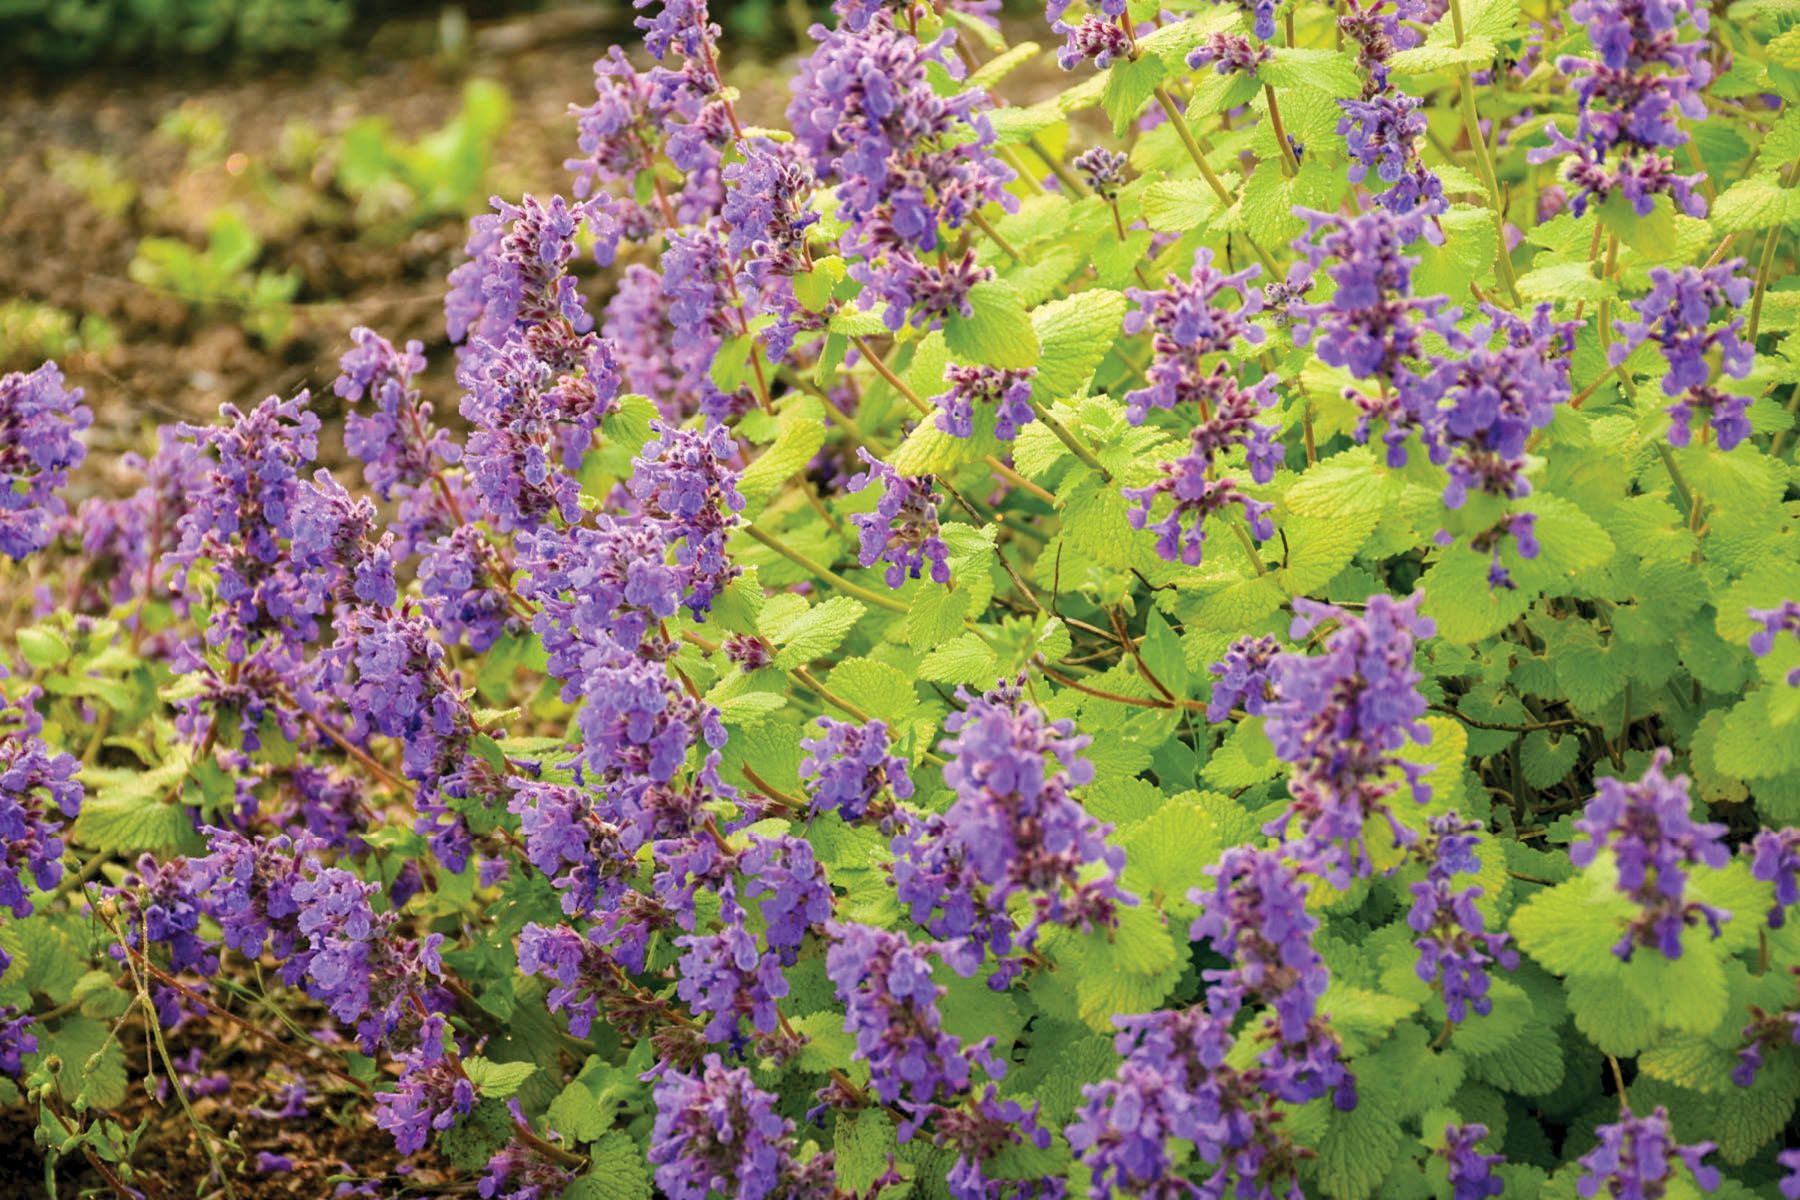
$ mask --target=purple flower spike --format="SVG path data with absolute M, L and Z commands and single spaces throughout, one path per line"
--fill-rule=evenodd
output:
M 858 457 L 869 468 L 849 481 L 848 490 L 858 492 L 878 479 L 884 488 L 875 512 L 851 516 L 860 533 L 859 563 L 866 568 L 886 560 L 885 580 L 890 588 L 900 588 L 909 576 L 916 579 L 928 570 L 933 582 L 950 583 L 948 548 L 939 533 L 938 510 L 933 476 L 902 477 L 893 467 L 858 447 Z
M 1800 901 L 1800 828 L 1789 827 L 1778 831 L 1765 829 L 1758 832 L 1752 844 L 1752 877 L 1774 886 L 1775 902 L 1768 915 L 1769 928 L 1779 929 L 1784 925 L 1786 909 Z
M 17 561 L 42 549 L 52 538 L 54 521 L 67 511 L 57 491 L 67 484 L 69 472 L 83 461 L 87 449 L 77 437 L 91 422 L 91 411 L 82 404 L 82 389 L 65 389 L 63 375 L 55 362 L 47 362 L 29 374 L 11 373 L 0 377 L 0 552 Z
M 1452 1200 L 1482 1200 L 1504 1194 L 1505 1186 L 1503 1181 L 1492 1176 L 1493 1168 L 1506 1162 L 1503 1155 L 1481 1153 L 1476 1147 L 1489 1135 L 1487 1127 L 1477 1122 L 1464 1125 L 1452 1125 L 1445 1128 L 1445 1144 L 1436 1152 L 1448 1163 L 1448 1178 L 1452 1191 Z
M 940 408 L 937 419 L 938 428 L 954 437 L 969 438 L 974 434 L 974 412 L 977 404 L 995 409 L 995 435 L 1002 440 L 1010 441 L 1016 438 L 1020 428 L 1036 418 L 1031 403 L 1031 380 L 1036 373 L 1034 368 L 1015 370 L 953 364 L 946 368 L 945 380 L 952 385 L 948 391 L 932 398 L 932 402 Z
M 822 733 L 818 738 L 803 740 L 800 747 L 807 753 L 799 771 L 807 781 L 814 812 L 836 810 L 845 821 L 856 822 L 868 814 L 884 790 L 900 801 L 911 797 L 915 789 L 903 759 L 890 753 L 888 731 L 883 722 L 873 720 L 859 726 L 822 716 L 816 722 Z
M 1776 607 L 1768 609 L 1750 609 L 1747 614 L 1753 619 L 1762 623 L 1763 627 L 1752 635 L 1748 644 L 1753 656 L 1764 657 L 1773 651 L 1776 636 L 1786 633 L 1800 639 L 1800 601 L 1788 600 Z M 1786 681 L 1789 686 L 1800 686 L 1800 666 L 1788 673 Z
M 1684 897 L 1689 870 L 1696 864 L 1723 870 L 1731 853 L 1721 840 L 1726 827 L 1692 820 L 1688 776 L 1663 774 L 1672 757 L 1667 748 L 1658 748 L 1642 779 L 1629 784 L 1613 777 L 1598 780 L 1598 792 L 1574 827 L 1584 836 L 1570 846 L 1570 861 L 1577 867 L 1587 867 L 1603 848 L 1612 847 L 1618 868 L 1617 889 L 1641 905 L 1643 913 L 1631 922 L 1613 952 L 1627 962 L 1639 946 L 1654 947 L 1670 960 L 1681 957 L 1683 931 L 1703 921 L 1717 938 L 1730 912 Z
M 1290 636 L 1299 640 L 1329 622 L 1336 625 L 1319 655 L 1283 654 L 1274 661 L 1275 700 L 1269 703 L 1265 727 L 1279 757 L 1295 766 L 1289 785 L 1292 800 L 1285 814 L 1266 828 L 1269 834 L 1297 840 L 1302 854 L 1319 856 L 1328 878 L 1341 887 L 1372 871 L 1366 840 L 1368 824 L 1378 816 L 1385 819 L 1395 847 L 1411 844 L 1415 836 L 1399 823 L 1387 804 L 1403 777 L 1416 801 L 1424 804 L 1432 794 L 1421 769 L 1397 756 L 1409 738 L 1420 743 L 1429 739 L 1429 729 L 1420 720 L 1428 706 L 1417 688 L 1422 678 L 1414 666 L 1414 640 L 1432 635 L 1434 623 L 1418 615 L 1421 592 L 1399 601 L 1377 592 L 1361 615 L 1298 597 Z
M 0 908 L 10 909 L 16 918 L 28 917 L 34 910 L 25 886 L 27 878 L 43 891 L 54 887 L 62 880 L 63 828 L 80 813 L 84 795 L 79 761 L 69 754 L 53 751 L 39 738 L 44 723 L 34 707 L 37 693 L 29 692 L 14 704 L 0 697 Z
M 1431 832 L 1434 843 L 1426 879 L 1411 886 L 1415 902 L 1407 918 L 1409 927 L 1421 935 L 1413 944 L 1420 954 L 1415 973 L 1427 984 L 1440 985 L 1449 1022 L 1461 1023 L 1471 1009 L 1480 1016 L 1491 1011 L 1489 970 L 1495 963 L 1511 971 L 1519 965 L 1518 953 L 1509 947 L 1510 934 L 1484 932 L 1484 918 L 1474 904 L 1483 893 L 1479 885 L 1453 891 L 1453 876 L 1480 868 L 1474 850 L 1479 843 L 1479 825 L 1451 813 L 1432 818 Z
M 1719 1171 L 1701 1161 L 1715 1146 L 1710 1141 L 1684 1147 L 1675 1144 L 1666 1109 L 1658 1106 L 1650 1116 L 1639 1118 L 1626 1111 L 1618 1123 L 1600 1126 L 1596 1132 L 1599 1144 L 1579 1161 L 1584 1173 L 1576 1188 L 1583 1200 L 1602 1194 L 1639 1200 L 1661 1200 L 1677 1173 L 1677 1163 L 1685 1165 L 1701 1191 L 1713 1191 L 1720 1182 Z

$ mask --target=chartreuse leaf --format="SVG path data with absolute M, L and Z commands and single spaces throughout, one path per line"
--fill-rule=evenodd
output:
M 590 1149 L 590 1167 L 564 1194 L 565 1200 L 650 1200 L 652 1193 L 650 1173 L 637 1142 L 626 1133 L 615 1131 L 606 1134 Z
M 955 313 L 946 318 L 944 330 L 946 343 L 952 352 L 973 362 L 1002 368 L 1022 368 L 1036 365 L 1040 350 L 1039 340 L 1019 293 L 1006 281 L 992 279 L 975 285 L 968 294 L 972 313 L 968 318 Z
M 831 596 L 819 604 L 786 617 L 766 615 L 761 624 L 763 633 L 779 648 L 775 665 L 783 669 L 789 669 L 830 654 L 867 610 L 861 602 L 845 596 Z
M 778 422 L 776 438 L 741 474 L 738 486 L 748 505 L 755 506 L 774 493 L 809 462 L 818 451 L 824 440 L 823 408 L 809 396 L 786 404 Z
M 1101 104 L 1112 123 L 1115 136 L 1123 136 L 1130 123 L 1143 108 L 1170 70 L 1167 64 L 1157 51 L 1142 51 L 1137 58 L 1116 60 L 1108 70 Z
M 1046 404 L 1069 397 L 1084 387 L 1117 340 L 1127 306 L 1125 297 L 1116 291 L 1093 288 L 1033 309 L 1029 318 L 1041 346 L 1033 382 L 1033 399 Z

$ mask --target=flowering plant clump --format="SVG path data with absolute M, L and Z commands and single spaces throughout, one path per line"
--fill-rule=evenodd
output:
M 1590 0 L 1529 10 L 1509 0 L 1052 4 L 1027 38 L 987 0 L 902 5 L 840 0 L 803 49 L 786 112 L 751 110 L 705 0 L 638 0 L 642 48 L 614 48 L 572 116 L 570 177 L 474 219 L 434 345 L 346 330 L 330 407 L 299 392 L 162 431 L 130 496 L 92 496 L 82 390 L 54 364 L 0 379 L 0 787 L 0 1098 L 70 1192 L 233 1195 L 259 1174 L 294 1175 L 294 1194 L 596 1200 L 942 1200 L 1800 1195 L 1800 473 L 1796 472 L 1800 58 L 1780 5 Z M 349 1131 L 364 1161 L 309 1155 L 306 1124 Z

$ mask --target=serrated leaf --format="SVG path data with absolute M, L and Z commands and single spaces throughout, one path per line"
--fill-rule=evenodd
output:
M 1108 70 L 1100 103 L 1112 122 L 1115 136 L 1122 136 L 1168 73 L 1168 65 L 1154 49 L 1146 51 L 1140 42 L 1140 55 L 1135 60 L 1127 58 L 1116 59 Z
M 749 505 L 756 505 L 777 491 L 786 481 L 805 468 L 823 443 L 825 434 L 821 412 L 816 403 L 809 402 L 798 405 L 781 416 L 775 441 L 744 469 L 739 479 L 739 489 Z
M 505 1099 L 516 1094 L 524 1084 L 538 1069 L 535 1063 L 527 1062 L 493 1062 L 476 1054 L 463 1059 L 463 1068 L 471 1083 L 487 1098 Z
M 932 682 L 983 687 L 991 687 L 998 676 L 998 659 L 995 651 L 974 632 L 966 632 L 954 640 L 941 645 L 927 655 L 918 668 L 919 678 Z
M 976 284 L 970 289 L 969 298 L 972 313 L 968 318 L 954 313 L 945 319 L 944 330 L 946 342 L 952 352 L 973 362 L 1002 368 L 1022 368 L 1036 365 L 1040 350 L 1038 337 L 1018 292 L 1003 280 L 993 279 Z
M 820 603 L 785 619 L 771 618 L 767 611 L 761 625 L 763 634 L 780 648 L 775 663 L 778 668 L 788 670 L 829 654 L 837 647 L 866 610 L 861 602 L 846 596 L 832 596 Z
M 564 1200 L 650 1200 L 652 1192 L 650 1175 L 643 1152 L 629 1135 L 616 1131 L 607 1134 L 591 1148 L 589 1169 L 564 1192 Z
M 1041 349 L 1037 362 L 1037 374 L 1033 380 L 1033 398 L 1043 405 L 1072 396 L 1085 386 L 1118 337 L 1127 305 L 1123 294 L 1105 289 L 1091 289 L 1034 309 L 1029 317 Z

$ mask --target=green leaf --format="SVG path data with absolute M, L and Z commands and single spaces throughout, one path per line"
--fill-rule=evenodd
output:
M 973 632 L 966 632 L 954 640 L 943 644 L 928 654 L 918 667 L 918 677 L 931 682 L 987 687 L 992 686 L 998 675 L 998 660 L 994 650 Z
M 1449 43 L 1431 43 L 1395 53 L 1389 60 L 1390 70 L 1402 74 L 1420 74 L 1460 68 L 1479 69 L 1489 65 L 1497 52 L 1496 44 L 1487 37 L 1469 37 L 1461 48 Z
M 505 1099 L 516 1094 L 524 1084 L 538 1069 L 535 1063 L 527 1062 L 496 1063 L 476 1054 L 463 1059 L 463 1068 L 470 1081 L 486 1098 Z
M 1399 1122 L 1380 1106 L 1365 1100 L 1349 1112 L 1331 1112 L 1326 1133 L 1318 1147 L 1315 1167 L 1321 1194 L 1340 1200 L 1364 1200 L 1371 1196 L 1392 1167 L 1406 1139 Z
M 1116 59 L 1108 70 L 1101 100 L 1102 107 L 1112 121 L 1115 136 L 1122 136 L 1168 73 L 1168 66 L 1160 55 L 1153 50 L 1146 51 L 1141 43 L 1138 59 Z
M 1420 295 L 1443 294 L 1458 298 L 1467 297 L 1470 283 L 1484 278 L 1493 270 L 1499 246 L 1498 232 L 1489 209 L 1458 205 L 1450 208 L 1439 217 L 1445 235 L 1441 244 L 1422 243 L 1415 248 L 1421 262 L 1415 270 L 1416 289 Z
M 1123 294 L 1097 287 L 1042 306 L 1031 312 L 1030 321 L 1041 349 L 1033 382 L 1033 398 L 1044 405 L 1073 396 L 1084 388 L 1119 336 L 1127 304 Z
M 1518 277 L 1518 285 L 1522 296 L 1530 301 L 1555 300 L 1594 303 L 1617 296 L 1617 287 L 1613 282 L 1599 278 L 1585 261 L 1553 264 L 1532 270 Z
M 1022 368 L 1036 365 L 1040 350 L 1039 339 L 1017 291 L 1005 281 L 994 279 L 975 284 L 968 295 L 973 314 L 966 318 L 954 313 L 945 319 L 945 340 L 953 352 L 976 363 L 1005 368 Z
M 1166 232 L 1187 232 L 1204 228 L 1223 207 L 1216 193 L 1202 180 L 1167 180 L 1153 183 L 1146 187 L 1141 198 L 1143 218 L 1151 229 Z
M 906 635 L 909 643 L 916 652 L 923 652 L 939 646 L 960 635 L 970 604 L 971 593 L 968 588 L 953 589 L 933 583 L 921 584 L 914 594 L 906 620 Z
M 1274 59 L 1258 67 L 1257 74 L 1262 81 L 1277 88 L 1308 87 L 1320 90 L 1334 97 L 1357 96 L 1362 86 L 1361 76 L 1349 55 L 1340 51 L 1313 48 L 1279 47 L 1274 48 Z
M 1725 233 L 1749 232 L 1779 227 L 1790 219 L 1790 193 L 1784 189 L 1775 174 L 1760 174 L 1737 181 L 1717 197 L 1708 215 L 1716 230 Z
M 72 652 L 66 640 L 54 630 L 43 626 L 37 626 L 19 630 L 16 637 L 20 652 L 30 666 L 40 670 L 55 670 L 70 659 Z
M 1127 853 L 1123 885 L 1143 901 L 1172 914 L 1193 915 L 1195 908 L 1186 897 L 1189 889 L 1206 883 L 1204 868 L 1217 860 L 1235 832 L 1200 805 L 1172 799 L 1153 815 L 1115 834 L 1113 841 Z
M 1285 492 L 1284 500 L 1287 508 L 1296 514 L 1328 520 L 1337 520 L 1352 515 L 1380 515 L 1393 504 L 1399 489 L 1398 482 L 1375 464 L 1373 451 L 1366 447 L 1355 447 L 1323 460 L 1310 468 Z
M 193 811 L 173 799 L 190 768 L 184 754 L 148 772 L 122 772 L 123 780 L 103 786 L 87 797 L 71 829 L 72 839 L 81 845 L 117 854 L 134 855 L 146 852 L 166 853 L 196 848 L 200 842 L 194 827 Z M 97 777 L 99 772 L 89 772 L 90 777 Z
M 835 1154 L 835 1178 L 838 1187 L 854 1195 L 861 1195 L 868 1191 L 875 1180 L 887 1171 L 890 1159 L 898 1155 L 895 1124 L 892 1117 L 880 1108 L 869 1108 L 854 1113 L 840 1112 L 836 1118 L 832 1144 Z
M 780 648 L 774 664 L 782 670 L 789 670 L 830 654 L 867 610 L 861 602 L 846 596 L 831 596 L 819 604 L 784 619 L 779 613 L 772 616 L 767 612 L 759 624 L 762 634 Z
M 564 1200 L 651 1200 L 652 1192 L 650 1175 L 642 1149 L 629 1135 L 616 1131 L 607 1134 L 591 1148 L 589 1169 L 564 1194 Z
M 1285 564 L 1277 573 L 1282 586 L 1291 595 L 1307 595 L 1320 589 L 1348 565 L 1373 533 L 1379 518 L 1375 511 L 1343 512 L 1333 518 L 1298 516 L 1282 524 L 1288 552 Z
M 821 408 L 808 397 L 804 402 L 791 405 L 780 417 L 775 441 L 742 471 L 739 481 L 739 490 L 749 505 L 757 505 L 780 489 L 790 478 L 804 469 L 823 443 L 825 434 Z
M 1471 643 L 1485 639 L 1511 624 L 1529 608 L 1532 597 L 1522 586 L 1511 589 L 1491 587 L 1488 576 L 1489 556 L 1458 546 L 1446 550 L 1441 560 L 1424 575 L 1422 612 L 1436 623 L 1438 635 L 1453 642 Z

